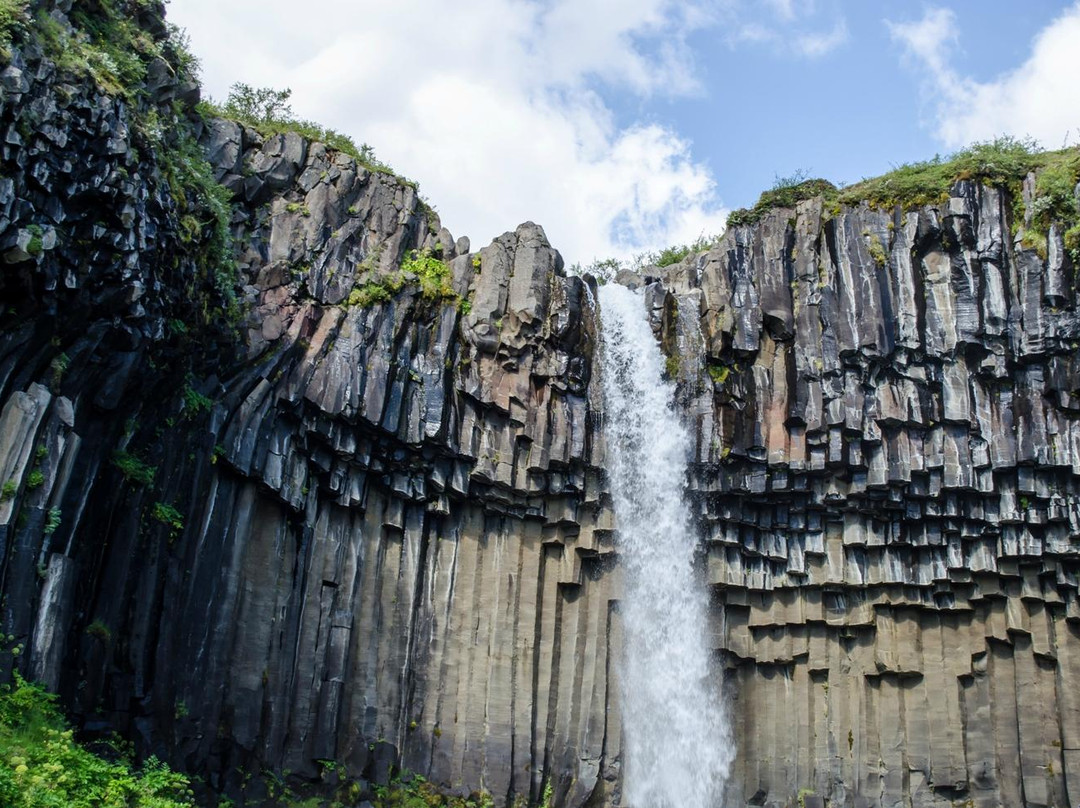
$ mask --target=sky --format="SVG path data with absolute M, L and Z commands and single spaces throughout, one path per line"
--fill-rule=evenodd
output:
M 569 263 L 636 254 L 721 233 L 729 210 L 750 205 L 778 179 L 804 173 L 845 184 L 1003 134 L 1033 138 L 1048 149 L 1080 141 L 1080 0 L 967 0 L 889 3 L 841 0 L 312 0 L 170 0 L 168 19 L 186 29 L 202 67 L 204 94 L 221 101 L 235 82 L 292 90 L 292 111 L 368 144 L 399 173 L 415 180 L 454 236 L 468 235 L 475 250 L 525 220 L 539 223 Z

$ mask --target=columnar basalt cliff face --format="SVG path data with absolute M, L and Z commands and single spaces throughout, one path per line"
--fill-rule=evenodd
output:
M 9 135 L 3 163 L 19 171 L 7 184 L 2 228 L 7 314 L 0 437 L 6 674 L 14 667 L 58 690 L 89 731 L 117 729 L 205 779 L 210 787 L 257 805 L 266 793 L 265 769 L 316 782 L 328 771 L 318 761 L 339 761 L 350 777 L 386 782 L 391 765 L 422 773 L 454 791 L 486 790 L 498 803 L 539 799 L 549 782 L 561 803 L 580 804 L 597 788 L 603 761 L 617 760 L 618 737 L 606 742 L 613 698 L 608 686 L 611 515 L 604 505 L 593 374 L 595 326 L 584 281 L 568 277 L 540 227 L 526 223 L 475 254 L 444 230 L 410 184 L 291 133 L 265 138 L 234 123 L 175 113 L 172 94 L 132 107 L 85 81 L 75 86 L 33 42 L 12 54 L 0 116 Z M 141 129 L 151 111 L 177 115 L 172 126 L 199 136 L 214 177 L 234 193 L 231 222 L 243 315 L 231 324 L 211 313 L 224 305 L 215 294 L 167 274 L 198 270 L 193 262 L 168 260 L 186 226 L 162 149 Z M 418 278 L 406 262 L 413 251 L 443 259 L 446 278 Z M 52 18 L 68 26 L 62 3 Z
M 1075 276 L 1055 227 L 1045 260 L 1010 237 L 1011 201 L 994 189 L 962 181 L 945 204 L 907 212 L 845 209 L 828 213 L 820 198 L 771 213 L 755 226 L 734 228 L 714 250 L 686 261 L 649 288 L 656 329 L 676 360 L 685 413 L 697 426 L 696 469 L 690 484 L 699 506 L 717 604 L 717 645 L 729 662 L 740 746 L 735 799 L 783 806 L 803 791 L 807 804 L 856 805 L 1065 805 L 1080 797 L 1078 566 L 1080 441 Z
M 266 796 L 265 769 L 315 784 L 331 772 L 382 783 L 400 765 L 456 791 L 488 790 L 497 804 L 540 800 L 550 782 L 553 805 L 617 804 L 621 755 L 617 670 L 621 644 L 617 545 L 605 473 L 597 334 L 602 319 L 587 281 L 567 275 L 540 227 L 526 223 L 477 252 L 447 233 L 410 184 L 291 133 L 266 137 L 238 124 L 194 115 L 195 88 L 177 76 L 166 45 L 130 99 L 65 72 L 27 35 L 1 72 L 0 287 L 6 307 L 0 326 L 0 555 L 3 676 L 17 669 L 52 686 L 89 732 L 115 729 L 250 805 Z M 1075 271 L 1054 228 L 1045 258 L 1013 241 L 1013 200 L 997 189 L 963 181 L 946 203 L 905 212 L 829 207 L 818 198 L 730 231 L 712 251 L 621 281 L 642 286 L 696 443 L 688 488 L 696 505 L 738 750 L 731 805 L 1069 805 L 1080 799 L 1080 609 L 1077 604 L 1080 432 Z M 234 192 L 226 220 L 239 270 L 233 284 L 206 259 L 221 243 L 202 177 Z M 163 44 L 160 8 L 142 2 L 140 24 Z M 413 251 L 445 261 L 438 278 L 409 260 Z M 62 27 L 72 6 L 42 3 Z

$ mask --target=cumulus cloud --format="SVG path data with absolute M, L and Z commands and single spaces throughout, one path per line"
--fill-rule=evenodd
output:
M 526 220 L 538 221 L 570 261 L 629 254 L 722 231 L 726 215 L 708 167 L 693 158 L 690 143 L 668 127 L 646 122 L 619 123 L 604 94 L 620 92 L 634 99 L 694 93 L 700 90 L 686 36 L 716 20 L 706 0 L 552 0 L 542 3 L 517 0 L 400 0 L 390 3 L 367 0 L 309 0 L 301 10 L 284 0 L 173 0 L 169 17 L 189 31 L 194 49 L 202 59 L 207 90 L 221 100 L 233 82 L 292 88 L 294 111 L 373 145 L 379 157 L 417 180 L 455 235 L 468 234 L 478 245 Z
M 652 99 L 703 94 L 689 36 L 710 27 L 716 33 L 746 27 L 749 41 L 755 20 L 761 21 L 761 39 L 797 56 L 818 57 L 840 44 L 848 36 L 842 21 L 831 29 L 819 23 L 813 0 L 549 0 L 309 0 L 301 7 L 285 0 L 171 0 L 169 17 L 187 30 L 203 63 L 205 88 L 221 100 L 234 82 L 293 89 L 293 111 L 372 145 L 379 157 L 417 181 L 450 229 L 479 245 L 526 220 L 538 221 L 568 260 L 587 262 L 596 257 L 627 256 L 723 231 L 726 213 L 709 166 L 694 157 L 692 143 L 664 122 L 624 116 Z
M 941 141 L 950 148 L 958 148 L 975 141 L 984 141 L 1004 134 L 1034 137 L 1047 147 L 1056 147 L 1066 140 L 1076 141 L 1080 130 L 1080 84 L 1074 79 L 1080 71 L 1080 3 L 1075 3 L 1034 37 L 1029 57 L 1021 66 L 982 83 L 960 73 L 951 64 L 949 56 L 958 43 L 957 15 L 945 8 L 928 8 L 920 20 L 909 22 L 887 22 L 891 34 L 926 75 L 926 95 L 932 99 L 932 125 Z

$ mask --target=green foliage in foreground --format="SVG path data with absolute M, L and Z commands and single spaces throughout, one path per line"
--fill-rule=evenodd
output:
M 376 786 L 373 804 L 376 808 L 491 808 L 493 801 L 489 794 L 482 792 L 473 792 L 468 798 L 448 796 L 421 776 L 405 774 L 393 780 L 388 786 Z
M 24 28 L 28 21 L 26 11 L 28 4 L 28 0 L 0 0 L 0 49 L 4 49 L 11 44 L 13 36 Z
M 0 805 L 16 808 L 190 808 L 195 805 L 187 778 L 151 757 L 141 768 L 131 762 L 129 749 L 117 742 L 105 745 L 102 755 L 95 754 L 74 740 L 72 731 L 55 705 L 55 697 L 37 685 L 29 684 L 16 674 L 14 686 L 0 690 Z

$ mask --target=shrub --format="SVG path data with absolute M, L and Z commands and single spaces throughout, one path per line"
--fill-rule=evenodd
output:
M 193 416 L 203 411 L 209 411 L 213 405 L 212 399 L 200 393 L 192 387 L 190 382 L 185 385 L 183 392 L 183 407 L 186 415 Z
M 140 768 L 133 764 L 123 744 L 110 744 L 108 759 L 95 755 L 77 742 L 55 703 L 56 697 L 38 685 L 30 684 L 15 672 L 14 684 L 0 689 L 0 804 L 12 808 L 90 808 L 98 806 L 124 806 L 128 808 L 191 808 L 195 805 L 189 781 L 151 756 Z
M 184 525 L 183 520 L 183 516 L 174 506 L 159 501 L 154 504 L 152 511 L 152 517 L 156 520 L 170 527 L 176 531 L 182 530 Z
M 112 637 L 112 632 L 104 622 L 99 619 L 95 619 L 86 627 L 85 632 L 87 635 L 101 640 L 108 643 Z
M 156 467 L 150 466 L 134 455 L 122 450 L 118 450 L 113 454 L 112 462 L 121 472 L 126 479 L 131 482 L 148 486 L 153 484 L 156 473 Z
M 46 522 L 43 531 L 45 535 L 52 535 L 59 526 L 61 522 L 61 510 L 57 507 L 52 507 L 47 513 Z

